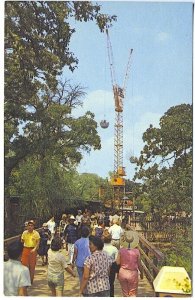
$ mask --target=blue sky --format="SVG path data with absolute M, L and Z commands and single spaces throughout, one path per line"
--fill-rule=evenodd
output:
M 97 3 L 102 5 L 102 12 L 117 15 L 117 20 L 109 32 L 112 45 L 117 83 L 122 85 L 128 59 L 129 49 L 133 48 L 132 60 L 129 78 L 127 85 L 126 97 L 124 101 L 124 144 L 123 157 L 128 179 L 132 179 L 135 172 L 134 167 L 128 160 L 131 155 L 138 156 L 143 147 L 142 135 L 150 124 L 158 126 L 160 117 L 172 106 L 192 102 L 192 3 L 182 2 L 156 2 L 105 1 Z M 70 78 L 74 81 L 86 87 L 87 96 L 84 101 L 83 108 L 76 111 L 74 115 L 79 115 L 89 110 L 95 113 L 95 118 L 98 123 L 105 118 L 110 124 L 109 128 L 105 130 L 98 126 L 98 132 L 101 138 L 102 149 L 85 155 L 78 169 L 79 172 L 97 173 L 100 177 L 107 177 L 109 171 L 113 171 L 114 165 L 114 104 L 105 34 L 101 33 L 93 22 L 87 23 L 72 23 L 76 30 L 69 47 L 79 59 L 78 69 L 72 74 L 66 69 L 63 76 Z
M 122 85 L 128 59 L 129 49 L 133 48 L 132 61 L 124 105 L 124 146 L 123 157 L 128 179 L 132 179 L 135 172 L 134 167 L 128 160 L 131 155 L 138 156 L 143 147 L 142 136 L 145 130 L 152 124 L 158 126 L 160 117 L 172 106 L 192 102 L 192 12 L 193 4 L 189 2 L 147 2 L 115 1 L 96 2 L 102 6 L 102 12 L 112 15 L 117 15 L 117 22 L 113 22 L 113 26 L 109 32 L 112 45 L 117 83 Z M 108 176 L 108 172 L 114 170 L 114 119 L 115 115 L 110 72 L 106 42 L 106 35 L 101 33 L 94 22 L 80 23 L 72 20 L 72 26 L 76 28 L 76 32 L 73 36 L 70 43 L 70 49 L 79 60 L 78 68 L 72 74 L 68 69 L 64 69 L 64 77 L 72 80 L 73 83 L 79 83 L 86 88 L 87 95 L 84 101 L 83 108 L 75 111 L 76 116 L 80 115 L 89 110 L 95 113 L 95 119 L 98 123 L 105 118 L 110 124 L 109 128 L 105 130 L 98 126 L 98 130 L 101 140 L 102 150 L 93 151 L 89 154 L 85 154 L 83 159 L 78 168 L 79 173 L 85 172 L 96 173 L 104 178 Z M 2 23 L 1 29 L 3 38 L 4 19 L 0 18 Z M 3 11 L 5 3 L 1 2 L 1 11 Z M 1 112 L 3 121 L 3 101 Z M 4 44 L 2 43 L 2 54 Z M 3 55 L 2 57 L 2 68 L 3 66 Z

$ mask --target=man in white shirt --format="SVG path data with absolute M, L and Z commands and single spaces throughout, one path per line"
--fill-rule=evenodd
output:
M 117 248 L 118 250 L 120 247 L 120 239 L 123 233 L 123 229 L 116 223 L 118 222 L 117 219 L 114 219 L 112 220 L 113 224 L 108 230 L 112 237 L 111 244 Z
M 80 210 L 78 210 L 78 214 L 76 216 L 76 220 L 77 224 L 76 225 L 80 226 L 83 215 L 82 216 L 82 211 Z
M 55 234 L 56 228 L 56 224 L 54 220 L 54 217 L 52 217 L 47 223 L 49 231 L 50 229 L 51 235 L 51 241 L 53 239 Z
M 8 252 L 9 260 L 5 262 L 4 263 L 4 295 L 7 296 L 27 296 L 27 287 L 32 285 L 31 284 L 30 273 L 28 268 L 22 264 L 20 260 L 23 248 L 23 244 L 19 241 L 16 241 L 11 243 L 8 247 L 7 252 Z

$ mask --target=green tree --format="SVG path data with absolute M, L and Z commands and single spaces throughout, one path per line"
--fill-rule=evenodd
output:
M 178 234 L 176 238 L 173 238 L 172 244 L 173 245 L 165 250 L 164 250 L 166 257 L 166 265 L 169 265 L 177 267 L 179 266 L 185 268 L 191 279 L 193 275 L 193 267 L 192 260 L 193 262 L 192 243 L 192 228 L 188 226 L 188 229 L 184 231 L 183 230 L 183 234 Z
M 93 200 L 98 201 L 99 199 L 99 187 L 104 184 L 105 180 L 96 174 L 90 173 L 83 173 L 81 174 L 77 174 L 74 179 L 74 184 L 76 197 L 84 201 L 89 201 Z
M 88 173 L 78 174 L 74 169 L 68 170 L 62 166 L 56 156 L 45 156 L 44 159 L 39 155 L 35 155 L 20 163 L 20 168 L 13 170 L 10 182 L 11 186 L 11 194 L 16 195 L 20 194 L 20 216 L 25 216 L 25 218 L 36 218 L 45 220 L 52 215 L 60 215 L 61 213 L 69 208 L 73 207 L 79 203 L 83 204 L 85 202 L 93 200 L 98 201 L 99 199 L 99 187 L 105 184 L 106 180 L 95 174 Z
M 191 261 L 192 263 L 192 105 L 188 104 L 182 104 L 171 108 L 160 118 L 160 127 L 156 128 L 151 125 L 143 135 L 144 147 L 139 158 L 131 158 L 131 162 L 137 163 L 137 170 L 134 179 L 143 180 L 138 191 L 140 200 L 144 205 L 148 212 L 152 217 L 154 222 L 153 225 L 155 230 L 162 229 L 171 233 L 173 237 L 171 243 L 171 247 L 166 252 L 166 264 L 176 266 L 184 266 L 189 273 L 192 274 Z M 171 222 L 170 216 L 174 218 Z M 147 201 L 148 206 L 143 202 Z
M 188 215 L 192 209 L 192 106 L 188 104 L 184 104 L 170 108 L 160 120 L 160 128 L 155 128 L 151 125 L 142 136 L 145 143 L 144 147 L 139 158 L 134 158 L 134 161 L 137 165 L 137 171 L 134 179 L 139 179 L 143 180 L 142 192 L 147 192 L 153 206 L 160 215 L 166 214 L 169 215 L 174 212 L 180 212 L 185 211 Z
M 35 155 L 20 163 L 20 168 L 14 170 L 10 181 L 11 185 L 11 194 L 20 194 L 20 214 L 28 217 L 41 219 L 42 218 L 47 219 L 49 216 L 54 215 L 64 210 L 64 208 L 70 207 L 74 202 L 72 191 L 73 191 L 73 178 L 75 171 L 66 170 L 55 157 L 46 156 L 43 160 L 41 156 Z
M 25 160 L 33 155 L 40 155 L 42 159 L 48 156 L 57 156 L 61 164 L 67 168 L 79 163 L 82 157 L 82 150 L 88 151 L 92 148 L 100 149 L 100 140 L 96 132 L 97 124 L 94 120 L 94 115 L 89 112 L 77 119 L 72 117 L 72 109 L 81 103 L 81 99 L 84 95 L 83 89 L 77 85 L 72 86 L 66 81 L 59 84 L 59 79 L 65 67 L 73 71 L 78 66 L 78 60 L 69 48 L 72 35 L 74 34 L 75 28 L 71 27 L 69 21 L 73 19 L 80 22 L 94 21 L 102 32 L 106 27 L 110 25 L 116 17 L 100 13 L 100 6 L 87 1 L 66 1 L 62 2 L 44 1 L 6 1 L 5 7 L 5 111 L 5 194 L 9 196 L 9 180 L 13 171 Z M 6 196 L 5 205 L 6 215 L 9 221 L 9 202 Z
M 100 139 L 97 133 L 97 124 L 94 119 L 94 114 L 88 112 L 84 115 L 78 118 L 74 118 L 72 115 L 72 110 L 81 103 L 81 97 L 85 94 L 79 86 L 73 87 L 68 83 L 59 84 L 59 89 L 54 93 L 49 90 L 40 94 L 40 100 L 37 104 L 31 105 L 29 120 L 24 123 L 23 130 L 23 135 L 19 136 L 12 141 L 12 155 L 5 156 L 8 161 L 15 162 L 15 165 L 12 164 L 11 168 L 12 172 L 21 165 L 20 163 L 25 160 L 32 157 L 37 156 L 41 162 L 41 166 L 45 167 L 42 162 L 53 159 L 67 170 L 72 170 L 81 160 L 83 151 L 90 151 L 91 148 L 100 149 Z M 47 182 L 47 176 L 41 176 L 46 182 L 42 186 L 41 193 L 46 186 Z M 23 160 L 18 161 L 18 157 L 15 153 L 23 154 Z M 44 202 L 47 198 L 44 194 L 43 197 L 38 198 Z M 53 188 L 55 194 L 58 198 L 57 192 L 60 189 Z M 10 211 L 9 207 L 5 206 L 6 212 Z M 48 203 L 49 209 L 53 211 L 52 206 Z M 55 200 L 53 196 L 51 201 L 47 200 L 50 202 Z M 37 207 L 35 199 L 34 205 Z M 32 197 L 36 195 L 33 192 Z M 25 172 L 25 168 L 21 169 Z M 30 210 L 32 205 L 29 205 Z M 47 194 L 47 188 L 45 192 Z
M 95 21 L 102 32 L 116 17 L 100 13 L 100 6 L 86 1 L 82 2 L 76 1 L 53 2 L 35 1 L 7 1 L 5 4 L 5 137 L 5 183 L 9 178 L 11 170 L 28 154 L 35 152 L 36 143 L 20 132 L 19 125 L 28 122 L 33 122 L 31 107 L 44 113 L 45 107 L 40 96 L 42 93 L 46 94 L 48 90 L 55 94 L 58 90 L 58 78 L 62 73 L 64 67 L 68 67 L 72 72 L 79 62 L 69 48 L 70 41 L 75 29 L 70 26 L 69 21 L 71 17 L 80 22 Z M 56 111 L 56 117 L 60 118 L 62 114 Z M 70 95 L 74 97 L 74 89 Z

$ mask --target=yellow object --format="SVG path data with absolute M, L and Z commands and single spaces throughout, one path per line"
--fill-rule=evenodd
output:
M 155 292 L 159 294 L 159 296 L 168 296 L 168 295 L 172 297 L 178 295 L 178 297 L 183 297 L 180 295 L 187 295 L 191 294 L 191 281 L 184 267 L 177 267 L 163 266 L 153 282 L 153 284 Z
M 118 175 L 121 176 L 126 176 L 125 169 L 124 167 L 119 167 L 118 170 Z
M 110 180 L 111 185 L 116 186 L 125 186 L 125 180 L 122 178 L 118 177 L 115 177 L 111 178 L 111 182 Z
M 24 243 L 24 246 L 27 247 L 36 247 L 37 244 L 40 239 L 40 235 L 39 234 L 36 230 L 33 230 L 33 232 L 29 233 L 27 229 L 26 231 L 24 231 L 21 237 L 21 239 Z

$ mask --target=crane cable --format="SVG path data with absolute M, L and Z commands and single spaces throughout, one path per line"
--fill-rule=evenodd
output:
M 126 71 L 123 84 L 123 88 L 124 98 L 126 94 L 126 89 L 127 83 L 129 76 L 131 64 L 131 58 L 133 50 L 134 49 L 130 49 L 128 61 L 126 69 Z
M 106 119 L 106 97 L 105 92 L 106 88 L 104 89 L 103 100 L 103 109 L 104 115 L 103 120 L 101 120 L 100 124 L 101 128 L 105 129 L 108 128 L 109 124 L 108 120 L 107 122 Z M 106 60 L 107 56 L 106 49 L 105 47 L 105 54 L 104 69 L 104 77 L 105 87 L 106 85 L 106 74 L 107 58 Z M 107 40 L 107 35 L 106 37 L 106 42 Z
M 107 43 L 107 48 L 109 60 L 110 69 L 111 77 L 112 86 L 116 85 L 116 79 L 115 74 L 114 63 L 113 54 L 112 47 L 109 34 L 108 31 L 107 27 L 106 29 Z
M 104 60 L 104 80 L 105 84 L 104 93 L 104 121 L 106 118 L 106 112 L 105 114 L 106 108 L 106 97 L 105 92 L 106 88 L 107 76 L 106 72 L 107 74 L 106 70 L 107 62 L 107 54 L 106 49 L 105 47 Z
M 135 126 L 134 121 L 135 121 L 134 118 L 135 115 L 134 110 L 134 105 L 132 105 L 132 117 L 133 115 L 132 124 L 132 134 L 133 138 L 132 139 L 133 152 L 133 156 L 134 158 L 134 154 L 135 138 L 135 128 L 134 124 Z M 134 95 L 134 85 L 133 70 L 132 73 L 132 88 L 131 99 L 133 99 Z

